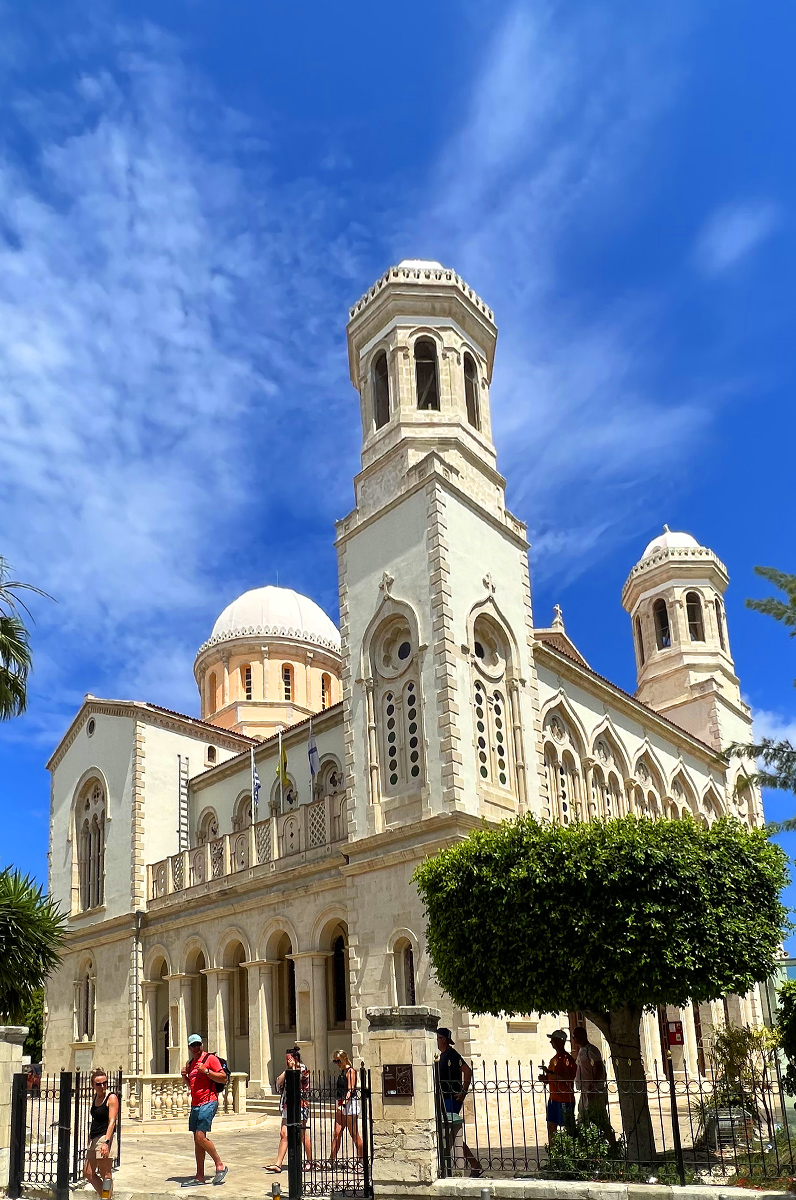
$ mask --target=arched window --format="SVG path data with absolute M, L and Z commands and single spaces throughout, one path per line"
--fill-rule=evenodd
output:
M 372 379 L 374 418 L 375 428 L 379 429 L 389 422 L 390 415 L 389 373 L 386 353 L 382 352 L 375 359 Z
M 686 596 L 686 608 L 690 641 L 705 641 L 704 620 L 701 599 L 697 592 L 689 592 Z
M 477 369 L 473 356 L 466 352 L 464 356 L 464 377 L 467 418 L 469 423 L 476 429 L 480 429 L 479 399 Z
M 386 796 L 419 790 L 424 778 L 423 740 L 420 689 L 416 658 L 416 643 L 406 617 L 397 615 L 387 619 L 374 638 L 371 647 L 371 660 L 377 683 L 374 705 L 378 717 L 377 724 L 382 790 Z
M 247 700 L 252 700 L 252 669 L 250 664 L 241 667 L 241 687 L 243 698 Z
M 671 644 L 671 636 L 667 606 L 663 599 L 659 599 L 654 602 L 653 611 L 657 645 L 658 649 L 670 648 Z
M 396 1001 L 399 1006 L 414 1006 L 416 1002 L 415 973 L 414 956 L 412 944 L 404 937 L 396 942 L 393 953 L 396 989 Z
M 331 679 L 329 675 L 324 673 L 321 678 L 321 707 L 323 711 L 328 708 L 331 702 Z
M 607 795 L 605 779 L 602 769 L 598 766 L 594 766 L 592 770 L 591 791 L 591 816 L 598 819 L 608 815 L 606 799 Z
M 726 643 L 724 627 L 724 616 L 720 600 L 717 597 L 714 602 L 717 632 L 719 642 L 721 650 L 726 650 Z
M 506 704 L 506 676 L 509 663 L 508 642 L 500 625 L 486 614 L 480 613 L 473 623 L 473 700 L 475 723 L 476 756 L 479 780 L 500 788 L 511 789 L 513 784 L 511 745 L 511 733 Z
M 218 838 L 219 834 L 218 817 L 213 809 L 208 809 L 202 816 L 197 831 L 197 845 L 202 846 Z
M 348 995 L 347 954 L 344 936 L 341 934 L 334 939 L 332 946 L 332 975 L 333 1011 L 334 1023 L 339 1026 L 346 1023 L 348 1016 Z
M 420 338 L 415 344 L 414 351 L 417 400 L 417 406 L 419 410 L 440 410 L 440 404 L 436 345 L 430 338 Z
M 75 984 L 74 1013 L 74 1020 L 75 1040 L 93 1042 L 95 1037 L 96 990 L 93 963 L 89 963 L 83 970 L 79 979 Z
M 208 713 L 212 713 L 216 711 L 217 681 L 215 672 L 211 672 L 208 678 L 207 689 L 207 709 Z
M 645 658 L 642 631 L 640 619 L 637 615 L 634 623 L 637 651 L 640 666 L 644 664 Z
M 86 786 L 76 806 L 75 821 L 78 843 L 78 893 L 80 911 L 98 907 L 104 903 L 104 879 L 105 867 L 104 854 L 105 832 L 105 795 L 101 784 L 95 779 Z
M 555 747 L 549 744 L 545 750 L 545 765 L 552 816 L 562 824 L 567 825 L 577 819 L 580 803 L 580 778 L 573 755 L 566 750 L 560 758 Z
M 214 764 L 217 760 L 217 751 L 215 746 L 210 745 L 207 749 L 207 761 Z
M 283 697 L 285 701 L 293 701 L 293 671 L 291 666 L 285 664 L 282 669 Z
M 250 792 L 247 792 L 238 797 L 235 804 L 232 823 L 233 831 L 238 832 L 247 829 L 252 822 L 252 800 Z

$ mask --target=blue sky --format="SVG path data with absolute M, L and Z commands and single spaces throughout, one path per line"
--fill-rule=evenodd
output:
M 387 266 L 405 257 L 433 257 L 458 270 L 494 308 L 500 331 L 492 396 L 495 436 L 512 508 L 530 527 L 535 610 L 542 625 L 560 601 L 569 632 L 594 668 L 632 691 L 634 654 L 619 592 L 628 571 L 662 523 L 687 530 L 718 553 L 731 572 L 727 611 L 735 662 L 762 731 L 795 732 L 793 644 L 774 623 L 743 608 L 744 597 L 766 591 L 752 573 L 756 562 L 796 571 L 792 484 L 796 163 L 793 138 L 795 9 L 789 0 L 724 4 L 599 0 L 563 4 L 406 0 L 398 9 L 366 3 L 277 5 L 199 0 L 107 5 L 35 2 L 1 8 L 0 122 L 0 553 L 58 602 L 36 601 L 30 713 L 0 729 L 0 859 L 44 875 L 49 782 L 43 764 L 85 693 L 149 699 L 190 713 L 197 710 L 191 660 L 220 610 L 242 590 L 278 579 L 310 594 L 337 616 L 333 520 L 350 510 L 359 445 L 357 400 L 348 380 L 344 331 L 347 308 Z M 792 797 L 772 798 L 771 816 L 792 811 Z

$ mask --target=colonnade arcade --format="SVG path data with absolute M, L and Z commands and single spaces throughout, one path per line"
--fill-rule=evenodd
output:
M 329 1070 L 329 1056 L 335 1048 L 351 1049 L 347 924 L 339 915 L 330 914 L 317 925 L 308 949 L 304 947 L 293 926 L 283 918 L 270 923 L 255 944 L 238 927 L 226 930 L 212 949 L 201 935 L 189 936 L 175 955 L 158 943 L 146 951 L 141 992 L 143 1032 L 142 1074 L 178 1074 L 188 1057 L 187 1039 L 190 1033 L 200 1032 L 206 1049 L 224 1056 L 231 1070 L 249 1074 L 249 1094 L 269 1093 L 284 1064 L 285 1050 L 297 1043 L 302 1049 L 304 1061 L 312 1068 Z

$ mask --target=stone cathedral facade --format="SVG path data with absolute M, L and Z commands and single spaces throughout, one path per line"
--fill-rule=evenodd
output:
M 633 697 L 594 673 L 570 639 L 558 611 L 550 625 L 537 622 L 532 607 L 525 526 L 508 511 L 492 438 L 489 394 L 497 334 L 492 312 L 460 277 L 436 262 L 406 261 L 391 269 L 352 307 L 347 331 L 351 379 L 360 401 L 363 461 L 354 482 L 355 506 L 338 524 L 339 626 L 307 598 L 281 587 L 250 590 L 225 608 L 196 658 L 199 719 L 138 701 L 86 698 L 51 759 L 50 888 L 70 916 L 67 954 L 47 989 L 46 1070 L 99 1063 L 137 1075 L 179 1072 L 193 1029 L 249 1078 L 250 1096 L 270 1092 L 286 1046 L 298 1040 L 310 1066 L 326 1067 L 334 1047 L 367 1057 L 366 1007 L 393 1003 L 438 1005 L 463 1052 L 474 1060 L 547 1054 L 545 1033 L 567 1017 L 492 1019 L 454 1009 L 436 985 L 425 947 L 423 912 L 410 876 L 425 855 L 464 836 L 484 819 L 497 822 L 527 811 L 552 822 L 637 811 L 666 820 L 687 812 L 703 823 L 729 811 L 754 824 L 762 819 L 759 794 L 735 789 L 738 763 L 727 769 L 718 751 L 750 736 L 750 716 L 735 673 L 722 599 L 729 578 L 718 556 L 689 535 L 666 530 L 645 549 L 621 592 L 638 661 L 638 691 Z M 755 995 L 660 1015 L 684 1023 L 684 1060 L 698 1070 L 699 1038 L 719 1020 L 757 1020 Z M 644 1028 L 647 1063 L 661 1058 L 661 1030 L 651 1017 Z M 320 768 L 309 770 L 310 719 Z M 252 763 L 263 785 L 252 810 Z M 280 730 L 287 770 L 278 778 Z

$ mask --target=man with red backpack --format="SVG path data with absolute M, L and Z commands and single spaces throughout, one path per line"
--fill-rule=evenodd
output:
M 212 1183 L 217 1185 L 224 1182 L 228 1169 L 223 1163 L 208 1135 L 218 1108 L 218 1094 L 228 1083 L 228 1070 L 216 1055 L 204 1052 L 202 1036 L 195 1033 L 188 1037 L 189 1060 L 181 1073 L 191 1092 L 191 1108 L 189 1120 L 189 1130 L 193 1133 L 197 1168 L 195 1177 L 184 1181 L 181 1187 L 203 1186 L 206 1182 L 204 1174 L 205 1155 L 209 1154 L 215 1165 L 215 1172 Z

